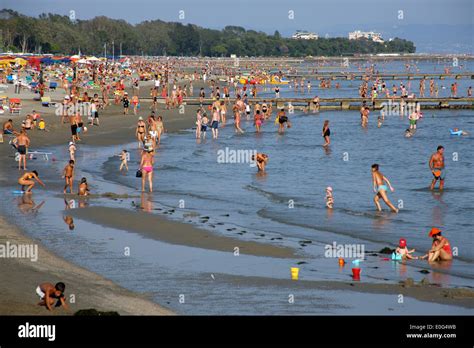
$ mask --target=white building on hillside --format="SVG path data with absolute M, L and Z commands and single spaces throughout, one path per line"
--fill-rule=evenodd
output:
M 305 31 L 297 31 L 296 33 L 291 36 L 293 37 L 291 38 L 301 40 L 299 39 L 306 40 L 316 40 L 320 37 L 317 34 Z
M 352 32 L 349 33 L 349 40 L 355 40 L 363 38 L 374 41 L 375 42 L 383 43 L 384 41 L 382 38 L 380 33 L 372 32 L 374 31 L 367 32 L 363 32 L 359 30 Z

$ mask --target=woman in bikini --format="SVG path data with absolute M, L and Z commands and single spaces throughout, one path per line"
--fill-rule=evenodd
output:
M 160 141 L 162 133 L 165 132 L 163 120 L 162 116 L 158 116 L 156 121 L 155 123 L 155 127 L 157 134 L 157 143 L 160 144 Z
M 45 188 L 45 184 L 39 179 L 38 173 L 35 169 L 34 171 L 24 173 L 18 180 L 18 184 L 22 185 L 21 186 L 22 191 L 24 191 L 25 186 L 27 186 L 27 191 L 26 189 L 25 193 L 31 193 L 32 189 L 33 188 L 35 184 L 35 180 L 39 183 Z
M 145 191 L 146 180 L 148 180 L 149 190 L 149 192 L 152 192 L 153 170 L 154 158 L 153 154 L 153 150 L 151 149 L 152 150 L 144 151 L 142 153 L 140 165 L 140 168 L 142 172 L 142 192 L 146 192 Z
M 451 247 L 448 239 L 441 235 L 441 230 L 435 227 L 430 230 L 429 237 L 433 238 L 432 248 L 428 252 L 427 254 L 421 257 L 421 259 L 428 259 L 429 262 L 442 261 L 450 261 L 453 259 Z
M 257 133 L 260 133 L 260 129 L 262 125 L 262 116 L 259 109 L 257 109 L 255 114 L 254 117 L 254 122 L 256 129 Z
M 145 136 L 146 132 L 146 125 L 142 117 L 139 117 L 139 120 L 137 124 L 136 131 L 136 137 L 138 141 L 138 148 L 140 148 L 144 141 Z

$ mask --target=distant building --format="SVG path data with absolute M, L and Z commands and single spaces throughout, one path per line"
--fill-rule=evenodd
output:
M 316 40 L 320 37 L 316 34 L 311 32 L 303 31 L 297 31 L 296 33 L 292 35 L 293 40 L 294 39 L 301 40 Z
M 384 41 L 382 38 L 380 33 L 372 32 L 373 31 L 367 32 L 363 32 L 359 30 L 352 32 L 349 33 L 349 40 L 355 40 L 363 38 L 374 41 L 375 42 L 383 43 Z

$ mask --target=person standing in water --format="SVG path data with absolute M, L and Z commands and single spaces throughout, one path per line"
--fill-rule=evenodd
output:
M 220 115 L 216 107 L 213 107 L 212 120 L 211 124 L 211 128 L 213 136 L 213 139 L 217 139 L 218 137 L 218 131 Z
M 325 120 L 324 123 L 322 131 L 322 136 L 324 137 L 325 141 L 324 145 L 323 146 L 325 147 L 330 145 L 330 133 L 329 124 L 329 120 Z
M 429 166 L 432 173 L 434 177 L 430 186 L 430 190 L 433 190 L 437 181 L 440 180 L 439 186 L 439 190 L 443 190 L 444 186 L 445 174 L 444 147 L 440 145 L 437 147 L 437 151 L 431 157 L 429 161 Z
M 73 191 L 74 170 L 75 161 L 74 160 L 70 160 L 68 164 L 65 167 L 63 171 L 63 177 L 65 180 L 65 185 L 63 191 L 65 195 L 67 192 L 67 188 L 69 187 L 71 195 Z
M 268 162 L 268 155 L 267 155 L 263 153 L 258 153 L 255 155 L 253 155 L 251 159 L 256 162 L 256 166 L 257 166 L 259 172 L 265 172 L 265 167 Z
M 394 189 L 389 181 L 379 170 L 379 165 L 374 163 L 371 167 L 372 172 L 373 186 L 374 191 L 376 194 L 374 197 L 374 201 L 378 211 L 382 211 L 382 209 L 379 201 L 381 197 L 383 200 L 392 211 L 398 213 L 398 209 L 392 204 L 388 198 L 387 193 L 389 187 L 393 193 Z M 387 184 L 385 186 L 384 182 Z M 388 184 L 388 188 L 387 187 Z
M 154 162 L 153 149 L 147 151 L 143 151 L 140 164 L 140 168 L 142 172 L 142 192 L 146 192 L 145 191 L 146 180 L 148 179 L 149 189 L 150 194 L 152 191 L 153 185 L 152 180 L 153 182 L 153 166 Z
M 138 148 L 140 148 L 143 144 L 145 136 L 147 129 L 146 124 L 141 116 L 138 118 L 138 122 L 136 128 L 135 134 L 138 141 Z

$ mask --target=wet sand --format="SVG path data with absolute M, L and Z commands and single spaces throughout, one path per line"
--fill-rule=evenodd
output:
M 83 220 L 113 228 L 136 232 L 149 238 L 156 239 L 168 243 L 220 251 L 234 252 L 235 247 L 239 247 L 239 253 L 257 256 L 285 258 L 294 258 L 298 257 L 292 248 L 275 246 L 266 244 L 248 241 L 244 241 L 218 235 L 205 230 L 199 229 L 189 224 L 172 221 L 164 219 L 157 215 L 144 212 L 134 212 L 128 209 L 101 207 L 94 206 L 71 211 L 70 215 Z
M 366 294 L 383 294 L 402 295 L 406 297 L 410 297 L 420 301 L 456 306 L 467 308 L 474 308 L 474 291 L 471 289 L 460 288 L 456 289 L 447 289 L 433 284 L 417 282 L 412 283 L 408 280 L 397 284 L 365 283 L 361 281 L 337 282 L 339 281 L 315 281 L 299 280 L 296 282 L 290 279 L 271 279 L 259 277 L 253 277 L 233 276 L 221 274 L 215 274 L 223 281 L 236 282 L 243 287 L 246 284 L 254 286 L 276 286 L 286 288 L 324 290 L 329 292 L 338 290 L 354 292 L 358 292 Z
M 74 293 L 76 297 L 76 305 L 71 305 L 72 311 L 68 313 L 61 309 L 53 311 L 52 314 L 67 315 L 81 309 L 93 308 L 106 311 L 116 311 L 120 314 L 141 315 L 158 315 L 173 314 L 169 310 L 118 286 L 112 282 L 96 274 L 76 266 L 51 253 L 39 245 L 38 247 L 40 256 L 38 262 L 33 262 L 23 259 L 0 259 L 0 290 L 2 294 L 0 301 L 0 315 L 46 315 L 50 313 L 43 307 L 36 306 L 39 297 L 34 293 L 38 283 L 62 281 L 66 283 L 66 294 Z M 33 94 L 23 91 L 21 95 L 23 109 L 20 117 L 6 113 L 0 116 L 1 124 L 9 118 L 13 118 L 15 130 L 19 128 L 25 116 L 34 109 L 45 119 L 49 132 L 34 130 L 29 133 L 31 141 L 30 151 L 63 144 L 65 148 L 70 140 L 70 129 L 68 124 L 61 125 L 53 107 L 42 107 L 40 102 L 33 101 Z M 100 113 L 101 126 L 90 126 L 81 143 L 94 146 L 115 145 L 127 142 L 134 138 L 135 128 L 138 116 L 122 114 L 122 107 L 113 105 Z M 4 163 L 0 167 L 0 186 L 11 186 L 16 184 L 19 172 L 13 159 L 14 151 L 8 143 L 9 138 L 4 135 L 4 143 L 0 144 L 0 156 Z M 161 110 L 157 113 L 163 115 L 167 132 L 172 132 L 191 127 L 194 122 L 195 107 L 185 109 L 185 113 L 180 114 L 173 110 L 163 110 L 163 105 L 158 105 Z M 29 244 L 34 243 L 13 225 L 15 221 L 8 221 L 8 216 L 2 216 L 0 220 L 0 243 L 4 244 L 8 241 L 12 243 Z M 13 94 L 13 85 L 9 85 L 6 95 L 10 97 L 19 97 Z M 53 100 L 65 94 L 63 91 L 55 91 Z M 146 112 L 142 111 L 141 116 L 146 117 Z M 42 178 L 47 183 L 49 178 Z M 34 169 L 32 164 L 29 169 Z
M 101 311 L 115 311 L 122 315 L 169 315 L 173 313 L 169 310 L 156 304 L 145 298 L 131 292 L 96 274 L 72 264 L 55 255 L 38 244 L 38 261 L 33 263 L 30 259 L 14 258 L 0 258 L 0 291 L 2 295 L 0 301 L 0 315 L 68 315 L 82 309 L 94 308 Z M 50 312 L 46 309 L 37 305 L 39 298 L 35 292 L 36 287 L 41 283 L 46 282 L 55 283 L 62 280 L 66 285 L 66 296 L 75 295 L 75 303 L 69 303 L 70 310 L 66 311 L 62 308 L 57 308 Z M 0 244 L 4 244 L 8 241 L 12 244 L 35 244 L 36 242 L 25 236 L 12 225 L 8 224 L 4 219 L 0 217 Z
M 36 263 L 20 259 L 0 259 L 0 288 L 2 295 L 0 302 L 0 314 L 48 314 L 48 311 L 37 306 L 38 298 L 34 291 L 38 284 L 45 281 L 63 281 L 67 284 L 66 294 L 76 294 L 76 305 L 72 306 L 73 311 L 92 307 L 100 310 L 117 311 L 121 314 L 170 314 L 171 312 L 141 297 L 136 295 L 93 273 L 71 264 L 39 246 L 40 260 Z M 135 232 L 170 243 L 231 252 L 235 246 L 239 246 L 241 253 L 272 257 L 288 258 L 295 257 L 295 251 L 291 249 L 223 237 L 187 224 L 166 220 L 155 215 L 121 209 L 93 207 L 74 211 L 76 217 L 92 222 Z M 316 286 L 327 291 L 342 290 L 382 294 L 402 294 L 424 301 L 448 304 L 473 308 L 473 291 L 468 289 L 444 289 L 434 286 L 401 286 L 397 284 L 374 284 L 347 282 L 312 282 L 308 285 L 303 280 L 297 286 Z M 88 133 L 83 136 L 82 144 L 97 146 L 116 145 L 130 142 L 134 137 L 137 116 L 131 115 L 123 116 L 121 106 L 113 106 L 100 114 L 101 127 L 91 126 Z M 23 94 L 23 110 L 21 118 L 33 109 L 39 111 L 47 123 L 50 132 L 31 131 L 30 135 L 32 142 L 31 150 L 62 144 L 66 147 L 70 137 L 69 125 L 60 125 L 53 108 L 42 108 L 39 102 L 32 102 L 32 94 Z M 160 104 L 158 113 L 163 115 L 166 129 L 170 132 L 176 132 L 194 125 L 196 107 L 187 107 L 182 115 L 175 110 L 167 111 Z M 0 185 L 11 186 L 16 182 L 18 171 L 12 158 L 13 152 L 6 137 L 5 142 L 0 145 L 0 156 L 6 164 L 0 167 Z M 0 242 L 33 243 L 26 237 L 5 217 L 0 219 Z M 238 282 L 270 283 L 285 284 L 291 281 L 283 280 L 239 277 Z M 0 122 L 9 119 L 9 114 L 0 115 Z M 146 103 L 139 115 L 146 116 Z M 20 123 L 16 115 L 14 118 L 16 129 Z M 53 314 L 66 314 L 63 310 L 58 309 Z M 149 230 L 155 224 L 159 224 L 160 228 Z

